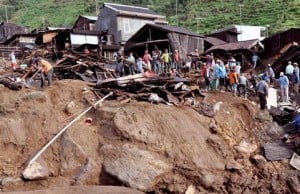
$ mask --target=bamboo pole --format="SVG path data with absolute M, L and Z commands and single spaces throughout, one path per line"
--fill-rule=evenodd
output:
M 63 133 L 74 123 L 85 114 L 91 109 L 93 108 L 93 106 L 96 106 L 100 103 L 104 101 L 107 98 L 113 94 L 113 92 L 110 92 L 110 93 L 95 103 L 94 105 L 89 107 L 74 119 L 56 134 L 43 148 L 29 161 L 28 166 L 29 166 L 44 152 L 58 137 Z

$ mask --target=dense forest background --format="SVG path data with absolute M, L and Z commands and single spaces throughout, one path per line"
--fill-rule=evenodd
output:
M 259 25 L 268 27 L 268 31 L 272 33 L 286 29 L 300 26 L 300 0 L 162 0 L 113 0 L 105 2 L 117 3 L 147 7 L 162 15 L 166 15 L 169 24 L 184 27 L 201 34 L 207 34 L 225 26 L 233 24 L 255 25 Z M 9 0 L 0 0 L 0 20 L 5 21 L 14 22 L 18 24 L 26 26 L 31 29 L 38 28 L 43 28 L 48 26 L 55 27 L 68 27 L 72 26 L 79 15 L 91 15 L 95 16 L 99 12 L 99 8 L 102 6 L 104 1 L 100 0 Z

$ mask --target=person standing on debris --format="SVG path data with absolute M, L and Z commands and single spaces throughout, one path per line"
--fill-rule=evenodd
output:
M 235 68 L 236 73 L 238 77 L 239 78 L 241 71 L 241 66 L 240 62 L 237 62 L 237 64 Z
M 237 73 L 236 75 L 235 69 L 231 69 L 233 70 L 230 70 L 229 76 L 230 86 L 231 84 L 231 89 L 233 93 L 234 96 L 236 96 L 236 95 L 238 80 Z
M 235 71 L 235 69 L 231 69 L 233 70 L 230 70 L 229 78 L 232 91 L 234 96 L 236 96 L 237 89 L 238 79 L 237 75 Z
M 180 66 L 181 68 L 180 61 L 181 60 L 180 57 L 178 50 L 175 50 L 173 55 L 174 57 L 174 64 L 173 68 L 174 66 L 178 73 L 180 70 Z
M 228 63 L 230 70 L 231 70 L 235 69 L 236 65 L 236 61 L 234 57 L 232 56 L 231 56 L 228 61 Z
M 40 66 L 41 66 L 41 88 L 43 88 L 45 81 L 45 76 L 47 77 L 48 81 L 48 86 L 51 87 L 52 83 L 53 70 L 53 66 L 49 62 L 42 58 L 37 56 L 36 54 L 35 56 L 35 60 L 34 60 L 37 65 Z
M 11 62 L 11 66 L 13 73 L 16 69 L 17 64 L 16 60 L 15 53 L 13 50 L 9 55 L 9 57 Z
M 144 73 L 143 65 L 143 61 L 141 57 L 140 56 L 137 60 L 137 72 L 140 73 Z
M 209 78 L 210 74 L 210 65 L 206 63 L 204 63 L 203 66 L 201 73 L 202 73 L 202 77 L 204 78 L 205 84 L 205 91 L 208 91 L 210 86 L 210 82 Z
M 288 102 L 289 94 L 288 96 L 289 88 L 289 78 L 288 80 L 287 75 L 286 77 L 282 71 L 280 74 L 280 78 L 278 80 L 280 85 L 281 93 L 281 98 L 282 102 Z
M 164 52 L 161 57 L 162 59 L 163 65 L 163 69 L 164 73 L 165 73 L 169 72 L 170 68 L 170 56 L 167 48 L 166 50 L 165 48 Z
M 258 55 L 255 53 L 254 53 L 251 58 L 252 63 L 253 65 L 253 69 L 255 69 L 257 65 L 257 63 L 259 59 Z
M 129 73 L 130 75 L 134 75 L 135 73 L 135 59 L 132 52 L 130 52 L 129 57 L 128 56 L 127 60 L 129 63 L 129 68 L 128 66 L 129 70 Z
M 257 84 L 256 89 L 256 91 L 258 95 L 260 103 L 260 108 L 261 110 L 265 110 L 266 109 L 267 101 L 269 86 L 268 88 L 268 83 L 264 80 L 263 79 Z
M 219 60 L 216 62 L 220 64 L 219 65 L 217 71 L 218 76 L 219 80 L 219 88 L 221 92 L 223 92 L 226 85 L 226 77 L 227 75 L 226 68 L 223 61 Z
M 245 73 L 243 73 L 239 76 L 239 80 L 238 91 L 240 95 L 241 93 L 241 87 L 243 90 L 243 95 L 246 100 L 247 91 L 247 87 L 248 83 L 247 79 L 245 75 Z
M 267 71 L 270 79 L 270 83 L 272 84 L 275 78 L 275 74 L 273 68 L 272 69 L 271 64 L 268 64 L 268 70 Z
M 118 53 L 117 58 L 116 69 L 116 73 L 120 76 L 124 76 L 124 58 L 122 54 L 120 53 Z
M 155 72 L 156 74 L 160 74 L 160 60 L 159 51 L 154 50 L 152 53 L 152 60 L 153 58 L 152 63 L 153 64 L 152 68 Z
M 251 71 L 250 70 L 248 79 L 251 84 L 253 88 L 257 88 L 256 87 L 257 82 L 254 73 L 253 75 L 253 71 Z
M 294 68 L 290 60 L 288 63 L 288 64 L 285 69 L 285 73 L 289 80 L 290 82 L 293 74 Z
M 195 70 L 198 68 L 199 53 L 198 49 L 194 49 L 196 50 L 193 52 L 192 51 L 190 55 L 192 59 L 192 61 L 191 68 Z
M 295 68 L 293 74 L 292 78 L 292 82 L 293 90 L 295 94 L 298 94 L 299 90 L 298 86 L 299 84 L 299 79 L 296 73 Z
M 143 58 L 144 63 L 147 65 L 147 69 L 150 70 L 151 70 L 151 64 L 152 58 L 148 51 L 149 50 L 145 50 L 145 52 Z
M 296 62 L 294 62 L 294 71 L 296 74 L 297 78 L 299 81 L 300 83 L 300 76 L 299 78 L 300 71 L 298 65 L 298 63 Z

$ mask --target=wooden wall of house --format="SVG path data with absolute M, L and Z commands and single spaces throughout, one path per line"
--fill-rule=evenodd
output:
M 192 36 L 188 35 L 173 33 L 169 33 L 168 36 L 169 42 L 172 50 L 174 53 L 174 50 L 178 50 L 183 60 L 185 61 L 187 57 L 187 54 L 189 54 L 196 49 L 198 49 L 199 52 L 202 53 L 204 48 L 204 43 L 203 38 L 199 37 Z
M 78 30 L 92 31 L 96 30 L 95 29 L 92 24 L 94 23 L 92 22 L 88 19 L 83 17 L 80 17 L 76 23 L 76 24 L 73 29 Z
M 290 43 L 295 42 L 300 43 L 300 29 L 291 29 L 284 32 L 276 34 L 270 37 L 263 40 L 262 42 L 264 46 L 264 48 L 263 57 L 267 59 L 268 58 L 272 57 L 280 52 L 281 49 Z
M 116 41 L 112 44 L 118 44 L 121 40 L 120 34 L 118 33 L 117 24 L 117 13 L 114 11 L 106 7 L 105 7 L 100 10 L 100 15 L 99 13 L 98 19 L 96 23 L 96 30 L 99 31 L 107 32 L 107 34 L 113 35 L 113 40 Z

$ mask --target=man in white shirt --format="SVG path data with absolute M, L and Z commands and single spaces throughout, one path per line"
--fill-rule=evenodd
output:
M 287 67 L 286 65 L 285 73 L 289 80 L 290 82 L 293 75 L 294 68 L 291 61 L 289 61 Z

